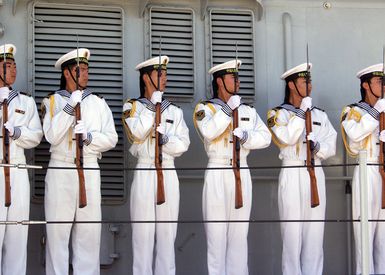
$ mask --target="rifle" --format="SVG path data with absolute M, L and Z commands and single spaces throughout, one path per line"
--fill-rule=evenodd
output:
M 317 181 L 315 173 L 314 162 L 314 157 L 312 153 L 312 150 L 313 146 L 312 141 L 311 141 L 306 138 L 307 156 L 306 161 L 307 170 L 309 174 L 310 178 L 311 205 L 312 209 L 318 206 L 320 202 L 319 203 L 319 198 L 317 185 Z M 305 113 L 306 135 L 306 137 L 312 132 L 312 126 L 311 111 L 309 108 Z M 309 78 L 310 72 L 309 67 L 308 44 L 306 49 L 307 55 L 307 63 L 306 86 L 306 95 L 309 96 L 309 88 L 308 90 Z
M 162 136 L 156 129 L 160 125 L 161 121 L 161 104 L 157 103 L 155 107 L 156 111 L 155 117 L 155 164 L 157 175 L 157 205 L 161 205 L 165 202 L 165 198 L 164 181 L 162 169 L 162 143 L 161 145 Z M 160 89 L 161 64 L 161 38 L 160 36 L 159 45 L 159 62 L 157 79 L 158 81 L 157 88 Z
M 76 136 L 76 161 L 75 161 L 78 174 L 79 186 L 79 206 L 80 208 L 84 208 L 87 204 L 87 200 L 85 186 L 85 180 L 83 166 L 83 138 L 81 133 L 78 133 L 74 136 Z M 77 56 L 76 79 L 76 88 L 78 91 L 79 87 L 79 78 L 80 74 L 79 59 L 79 43 L 78 34 L 77 37 Z M 81 114 L 80 103 L 76 103 L 78 104 L 75 107 L 75 118 L 77 124 L 77 121 L 81 120 Z
M 242 186 L 241 187 L 240 165 L 240 142 L 238 137 L 233 134 L 233 152 L 232 165 L 234 173 L 235 181 L 235 208 L 238 209 L 243 207 Z M 233 110 L 233 129 L 234 131 L 238 127 L 239 123 L 238 114 L 238 108 L 237 108 Z M 235 66 L 236 68 L 238 64 L 237 59 L 237 42 L 236 45 L 236 59 Z M 234 93 L 236 90 L 236 86 L 237 78 L 234 78 Z
M 8 120 L 8 103 L 6 98 L 3 102 L 2 106 L 3 124 L 2 130 L 3 140 L 3 158 L 2 163 L 5 164 L 9 164 L 9 150 L 10 152 L 9 134 L 8 130 L 4 127 L 4 125 Z M 10 167 L 8 166 L 4 166 L 4 170 L 5 190 L 5 207 L 9 207 L 11 204 L 11 197 L 10 174 Z M 4 47 L 4 51 L 3 68 L 4 86 L 8 86 L 6 82 L 6 72 L 7 68 L 6 59 L 6 53 L 5 44 Z
M 380 140 L 379 161 L 380 164 L 379 169 L 382 181 L 382 195 L 381 208 L 385 210 L 385 161 L 384 157 L 385 153 L 385 148 L 384 144 L 385 143 Z M 380 133 L 382 132 L 381 131 L 385 130 L 385 116 L 384 112 L 380 112 Z M 382 76 L 381 94 L 381 98 L 384 98 L 384 76 Z M 384 68 L 385 60 L 385 47 L 383 47 L 383 72 L 385 72 Z

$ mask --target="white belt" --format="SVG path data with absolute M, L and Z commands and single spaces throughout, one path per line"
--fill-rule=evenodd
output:
M 209 158 L 209 164 L 217 164 L 228 165 L 232 165 L 232 158 Z M 241 158 L 240 161 L 240 166 L 247 166 L 247 162 L 246 158 Z
M 51 154 L 51 159 L 58 161 L 61 161 L 75 164 L 76 158 L 57 154 Z M 97 163 L 97 157 L 95 156 L 83 156 L 83 163 Z
M 151 158 L 139 158 L 138 160 L 138 164 L 155 165 L 155 159 Z M 172 159 L 166 159 L 162 160 L 162 166 L 174 166 L 174 160 Z
M 306 166 L 306 160 L 290 160 L 284 159 L 282 162 L 282 166 Z M 314 162 L 315 165 L 321 165 L 321 161 L 319 159 L 315 159 Z

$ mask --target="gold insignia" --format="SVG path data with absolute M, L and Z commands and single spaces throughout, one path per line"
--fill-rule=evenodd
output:
M 205 118 L 205 111 L 203 110 L 198 111 L 195 115 L 196 119 L 196 120 L 200 121 L 203 120 L 204 116 Z
M 123 114 L 123 118 L 125 119 L 129 117 L 130 117 L 131 109 L 128 109 L 124 111 Z
M 268 123 L 268 127 L 271 128 L 275 126 L 274 116 L 273 116 L 269 118 L 267 122 Z
M 16 113 L 25 114 L 25 111 L 24 110 L 16 109 L 15 110 Z

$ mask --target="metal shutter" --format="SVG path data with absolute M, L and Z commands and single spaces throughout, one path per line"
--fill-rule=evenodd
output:
M 254 16 L 252 11 L 225 10 L 211 9 L 209 13 L 209 33 L 210 41 L 209 45 L 210 49 L 210 65 L 213 66 L 235 58 L 236 42 L 238 46 L 238 58 L 242 60 L 242 64 L 239 75 L 240 75 L 240 95 L 254 96 L 255 92 L 254 50 Z
M 56 60 L 62 55 L 76 47 L 76 32 L 79 36 L 79 47 L 85 47 L 91 50 L 89 77 L 89 88 L 105 98 L 113 113 L 116 127 L 119 137 L 119 141 L 116 147 L 111 151 L 104 153 L 101 162 L 102 190 L 102 200 L 119 201 L 125 199 L 124 171 L 109 171 L 109 168 L 124 168 L 124 160 L 123 132 L 120 118 L 123 99 L 122 61 L 123 57 L 123 17 L 122 10 L 118 8 L 88 6 L 44 4 L 39 3 L 34 6 L 33 10 L 34 22 L 32 27 L 33 39 L 33 87 L 36 101 L 39 107 L 43 98 L 59 88 L 60 74 L 54 67 Z M 42 198 L 44 194 L 44 178 L 47 170 L 36 170 L 32 194 L 34 198 Z M 35 149 L 35 163 L 42 165 L 47 165 L 49 160 L 49 144 L 45 141 Z
M 147 41 L 149 44 L 149 56 L 159 56 L 159 40 L 160 36 L 162 40 L 162 55 L 166 55 L 170 57 L 170 62 L 168 66 L 167 77 L 168 80 L 167 85 L 166 94 L 174 96 L 192 96 L 194 93 L 194 34 L 194 12 L 190 9 L 168 8 L 154 7 L 150 7 L 147 12 L 147 23 L 149 27 Z

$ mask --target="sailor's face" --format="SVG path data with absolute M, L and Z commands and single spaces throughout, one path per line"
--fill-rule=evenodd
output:
M 79 86 L 84 87 L 86 87 L 88 83 L 88 77 L 89 79 L 88 71 L 89 73 L 88 65 L 83 63 L 80 63 L 79 66 L 79 75 L 78 82 Z M 71 68 L 71 72 L 74 77 L 75 81 L 75 85 L 76 83 L 76 67 L 78 66 L 74 66 Z
M 236 74 L 225 74 L 223 78 L 224 84 L 225 84 L 228 91 L 232 93 L 237 93 L 239 90 L 240 85 L 240 81 L 238 75 Z
M 295 84 L 298 90 L 299 94 L 303 97 L 309 96 L 311 95 L 312 87 L 312 81 L 310 78 L 308 81 L 308 89 L 306 86 L 306 78 L 304 77 L 300 77 L 295 80 Z
M 158 80 L 158 72 L 157 70 L 153 70 L 150 75 L 151 79 L 152 79 L 152 83 L 154 83 L 156 87 L 154 88 L 158 88 L 159 91 L 164 91 L 166 87 L 167 81 L 167 71 L 165 70 L 160 70 L 160 75 L 159 79 L 160 83 L 160 85 L 159 87 Z
M 376 97 L 381 97 L 383 81 L 382 82 L 382 77 L 378 76 L 371 78 L 369 84 L 370 82 L 370 87 L 373 93 Z
M 9 59 L 5 61 L 6 67 L 6 83 L 9 85 L 13 85 L 16 79 L 17 71 L 15 60 Z M 4 61 L 3 59 L 0 63 L 0 73 L 1 79 L 5 78 L 4 77 Z M 0 86 L 4 86 L 4 84 L 2 80 L 1 80 L 0 81 Z

